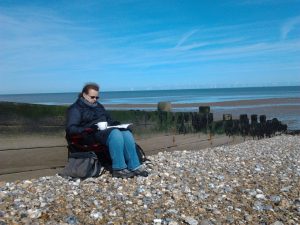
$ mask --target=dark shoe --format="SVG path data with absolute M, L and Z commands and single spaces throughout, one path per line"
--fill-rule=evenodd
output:
M 125 179 L 134 177 L 135 175 L 134 173 L 126 169 L 121 169 L 123 170 L 113 170 L 112 175 L 112 177 L 120 178 L 124 178 Z
M 140 176 L 147 177 L 149 174 L 147 171 L 141 168 L 138 168 L 138 169 L 131 171 L 133 172 L 135 176 Z

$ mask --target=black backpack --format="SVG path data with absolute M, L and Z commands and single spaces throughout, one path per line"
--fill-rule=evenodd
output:
M 66 166 L 63 168 L 64 169 L 57 174 L 61 175 L 59 176 L 85 179 L 91 177 L 98 177 L 100 174 L 101 169 L 101 165 L 96 154 L 93 152 L 77 152 L 69 154 L 69 158 Z

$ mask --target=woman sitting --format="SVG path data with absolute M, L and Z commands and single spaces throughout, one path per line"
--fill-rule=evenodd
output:
M 85 133 L 84 141 L 88 144 L 99 143 L 108 146 L 110 156 L 112 160 L 112 176 L 120 178 L 131 178 L 135 176 L 148 176 L 148 172 L 142 169 L 137 154 L 135 141 L 132 133 L 128 130 L 121 130 L 114 128 L 108 128 L 103 130 L 99 130 L 96 124 L 99 122 L 106 122 L 109 126 L 119 124 L 115 121 L 113 121 L 109 114 L 102 105 L 97 101 L 99 98 L 99 86 L 94 83 L 88 83 L 83 88 L 77 100 L 69 108 L 67 114 L 67 118 L 66 131 L 67 135 L 71 135 Z

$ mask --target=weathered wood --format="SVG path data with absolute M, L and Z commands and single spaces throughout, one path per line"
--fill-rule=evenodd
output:
M 199 113 L 207 114 L 210 113 L 210 106 L 199 106 Z
M 67 150 L 66 146 L 64 147 L 56 147 L 36 148 L 12 150 L 0 151 L 0 174 L 3 174 L 20 172 L 32 169 L 36 170 L 38 169 L 42 169 L 55 167 L 64 166 L 67 161 Z
M 158 111 L 169 112 L 171 111 L 172 107 L 170 102 L 159 102 L 157 108 Z

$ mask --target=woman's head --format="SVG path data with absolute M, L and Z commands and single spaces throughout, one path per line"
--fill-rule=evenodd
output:
M 99 97 L 99 85 L 95 83 L 87 83 L 83 88 L 81 94 L 80 92 L 80 97 L 82 97 L 86 100 L 91 103 L 95 103 Z

